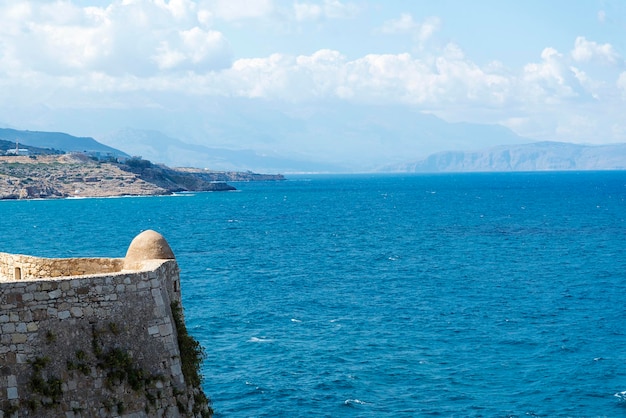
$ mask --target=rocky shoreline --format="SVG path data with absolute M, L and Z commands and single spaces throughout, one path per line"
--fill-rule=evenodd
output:
M 0 200 L 13 199 L 36 199 L 47 198 L 139 196 L 164 195 L 186 191 L 223 191 L 236 190 L 226 181 L 284 180 L 281 175 L 268 175 L 252 173 L 236 173 L 218 172 L 196 169 L 179 169 L 153 164 L 148 160 L 132 159 L 123 163 L 96 161 L 82 154 L 65 154 L 63 155 L 10 156 L 0 157 Z

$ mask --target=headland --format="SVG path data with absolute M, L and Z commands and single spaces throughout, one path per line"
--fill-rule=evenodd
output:
M 56 155 L 0 156 L 0 199 L 21 199 L 85 197 L 145 196 L 164 195 L 187 191 L 230 191 L 236 188 L 226 182 L 241 181 L 253 181 L 284 180 L 282 175 L 261 174 L 245 172 L 222 172 L 190 168 L 172 168 L 135 157 L 121 161 L 113 160 L 99 160 L 80 153 Z

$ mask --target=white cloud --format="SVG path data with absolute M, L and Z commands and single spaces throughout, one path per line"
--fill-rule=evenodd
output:
M 616 63 L 619 59 L 619 55 L 609 43 L 601 44 L 592 41 L 588 41 L 584 36 L 576 37 L 574 49 L 571 51 L 571 55 L 575 61 L 580 62 L 590 61 L 596 59 L 598 59 L 610 63 Z
M 226 87 L 227 95 L 231 94 L 237 96 L 255 98 L 286 99 L 290 99 L 289 88 L 289 78 L 292 71 L 294 60 L 293 58 L 280 54 L 273 54 L 267 58 L 242 59 L 235 61 L 231 69 L 225 71 L 221 75 L 219 83 Z M 215 92 L 220 88 L 212 82 L 216 80 L 204 80 L 209 82 L 204 85 Z
M 350 18 L 355 17 L 359 10 L 358 6 L 352 3 L 343 3 L 338 0 L 324 0 L 324 10 L 327 17 L 335 19 L 340 18 Z
M 565 99 L 569 99 L 577 95 L 570 81 L 575 80 L 575 76 L 571 71 L 563 55 L 553 48 L 548 47 L 543 50 L 541 54 L 542 62 L 538 63 L 530 63 L 524 66 L 522 81 L 527 88 L 526 93 L 526 97 L 533 102 L 544 101 L 555 103 Z
M 392 34 L 399 33 L 408 33 L 414 31 L 417 26 L 418 28 L 418 23 L 414 21 L 412 15 L 408 13 L 403 13 L 400 18 L 396 19 L 389 20 L 384 23 L 381 29 L 382 33 Z
M 276 10 L 272 0 L 207 0 L 205 6 L 207 9 L 212 10 L 213 15 L 217 18 L 229 21 L 233 21 L 262 18 L 269 16 Z
M 206 25 L 198 20 L 199 13 L 194 2 L 187 0 L 136 0 L 114 2 L 105 8 L 95 7 L 80 8 L 69 2 L 39 3 L 21 1 L 7 5 L 0 4 L 0 44 L 5 45 L 0 60 L 0 71 L 31 71 L 49 74 L 69 75 L 84 72 L 101 72 L 116 75 L 128 73 L 145 76 L 164 70 L 182 69 L 200 71 L 223 68 L 230 65 L 230 55 L 229 46 L 222 34 L 216 31 L 198 28 Z
M 359 7 L 352 3 L 344 3 L 338 0 L 325 0 L 321 3 L 301 2 L 295 2 L 293 5 L 294 14 L 297 21 L 315 21 L 327 18 L 328 19 L 342 19 L 355 17 L 359 11 Z
M 316 98 L 323 97 L 344 97 L 345 92 L 342 91 L 342 85 L 340 81 L 344 75 L 342 69 L 345 65 L 347 58 L 337 51 L 327 49 L 318 51 L 309 56 L 302 55 L 297 57 L 295 62 L 297 78 L 298 83 L 301 88 L 300 92 L 310 97 Z
M 437 17 L 428 17 L 422 22 L 416 22 L 411 14 L 403 13 L 399 18 L 386 21 L 380 29 L 381 33 L 392 34 L 403 33 L 412 34 L 417 41 L 424 42 L 431 38 L 436 31 L 441 27 L 441 19 Z
M 167 2 L 164 0 L 155 0 L 155 2 L 159 7 L 163 8 L 169 12 L 175 20 L 181 21 L 182 20 L 186 20 L 192 18 L 196 12 L 196 3 L 190 0 L 170 0 Z
M 479 64 L 471 59 L 459 44 L 449 43 L 440 48 L 429 42 L 440 28 L 441 19 L 434 17 L 418 22 L 409 13 L 384 23 L 376 34 L 408 34 L 421 46 L 410 53 L 372 53 L 348 58 L 350 51 L 322 49 L 304 55 L 276 53 L 261 57 L 232 60 L 231 48 L 225 35 L 212 26 L 215 22 L 240 24 L 239 20 L 274 16 L 278 9 L 272 1 L 216 0 L 117 0 L 105 7 L 79 7 L 68 1 L 46 2 L 14 0 L 0 4 L 0 103 L 20 102 L 62 106 L 169 106 L 154 99 L 154 94 L 175 95 L 192 100 L 213 96 L 254 97 L 296 102 L 323 99 L 338 99 L 356 102 L 404 104 L 459 120 L 471 119 L 488 123 L 502 122 L 523 133 L 547 137 L 551 134 L 584 138 L 605 125 L 597 122 L 624 108 L 626 96 L 626 74 L 623 70 L 623 59 L 609 43 L 601 44 L 582 37 L 576 38 L 573 50 L 565 54 L 552 47 L 545 48 L 536 61 L 514 69 L 497 62 Z M 306 21 L 352 17 L 360 10 L 351 3 L 326 0 L 289 3 L 293 8 L 280 15 Z M 596 62 L 610 63 L 597 73 Z
M 442 56 L 433 61 L 416 58 L 409 54 L 371 54 L 350 61 L 338 51 L 320 50 L 310 55 L 291 57 L 281 54 L 274 54 L 266 58 L 244 59 L 237 60 L 230 69 L 217 73 L 196 78 L 193 89 L 209 94 L 232 94 L 245 97 L 261 97 L 294 101 L 322 98 L 336 98 L 375 103 L 401 103 L 434 107 L 440 107 L 446 103 L 471 103 L 481 106 L 497 106 L 509 100 L 515 83 L 501 73 L 501 68 L 496 65 L 483 69 L 467 60 L 458 46 L 450 45 Z
M 617 86 L 626 96 L 626 70 L 619 75 L 617 82 Z
M 178 32 L 178 37 L 170 40 L 170 42 L 162 41 L 154 57 L 160 69 L 186 69 L 199 71 L 208 70 L 217 67 L 225 67 L 229 65 L 230 61 L 228 55 L 223 52 L 227 49 L 227 42 L 220 32 L 210 30 L 206 31 L 196 27 Z
M 301 21 L 314 20 L 318 20 L 322 18 L 323 14 L 323 8 L 319 4 L 301 3 L 294 3 L 294 9 L 296 20 Z

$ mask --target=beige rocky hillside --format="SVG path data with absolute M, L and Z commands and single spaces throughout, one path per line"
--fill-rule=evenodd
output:
M 207 181 L 192 175 L 164 167 L 154 165 L 147 161 L 143 167 L 132 167 L 122 164 L 95 161 L 82 154 L 65 154 L 63 155 L 9 156 L 0 157 L 0 199 L 64 198 L 69 197 L 102 197 L 132 195 L 138 196 L 147 195 L 162 195 L 180 191 L 218 191 L 235 189 L 227 184 Z

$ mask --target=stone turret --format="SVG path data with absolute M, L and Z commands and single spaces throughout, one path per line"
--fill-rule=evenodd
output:
M 208 417 L 212 412 L 208 400 L 199 385 L 200 378 L 189 364 L 196 364 L 201 353 L 196 342 L 186 332 L 182 315 L 179 270 L 174 254 L 166 240 L 155 231 L 144 231 L 131 242 L 125 258 L 87 258 L 55 259 L 0 253 L 0 418 L 29 416 L 46 417 L 127 417 L 178 416 Z
M 128 249 L 125 257 L 123 266 L 124 270 L 137 270 L 142 268 L 145 261 L 154 260 L 170 260 L 175 259 L 174 254 L 164 237 L 160 234 L 152 230 L 146 230 L 135 237 L 132 241 Z

